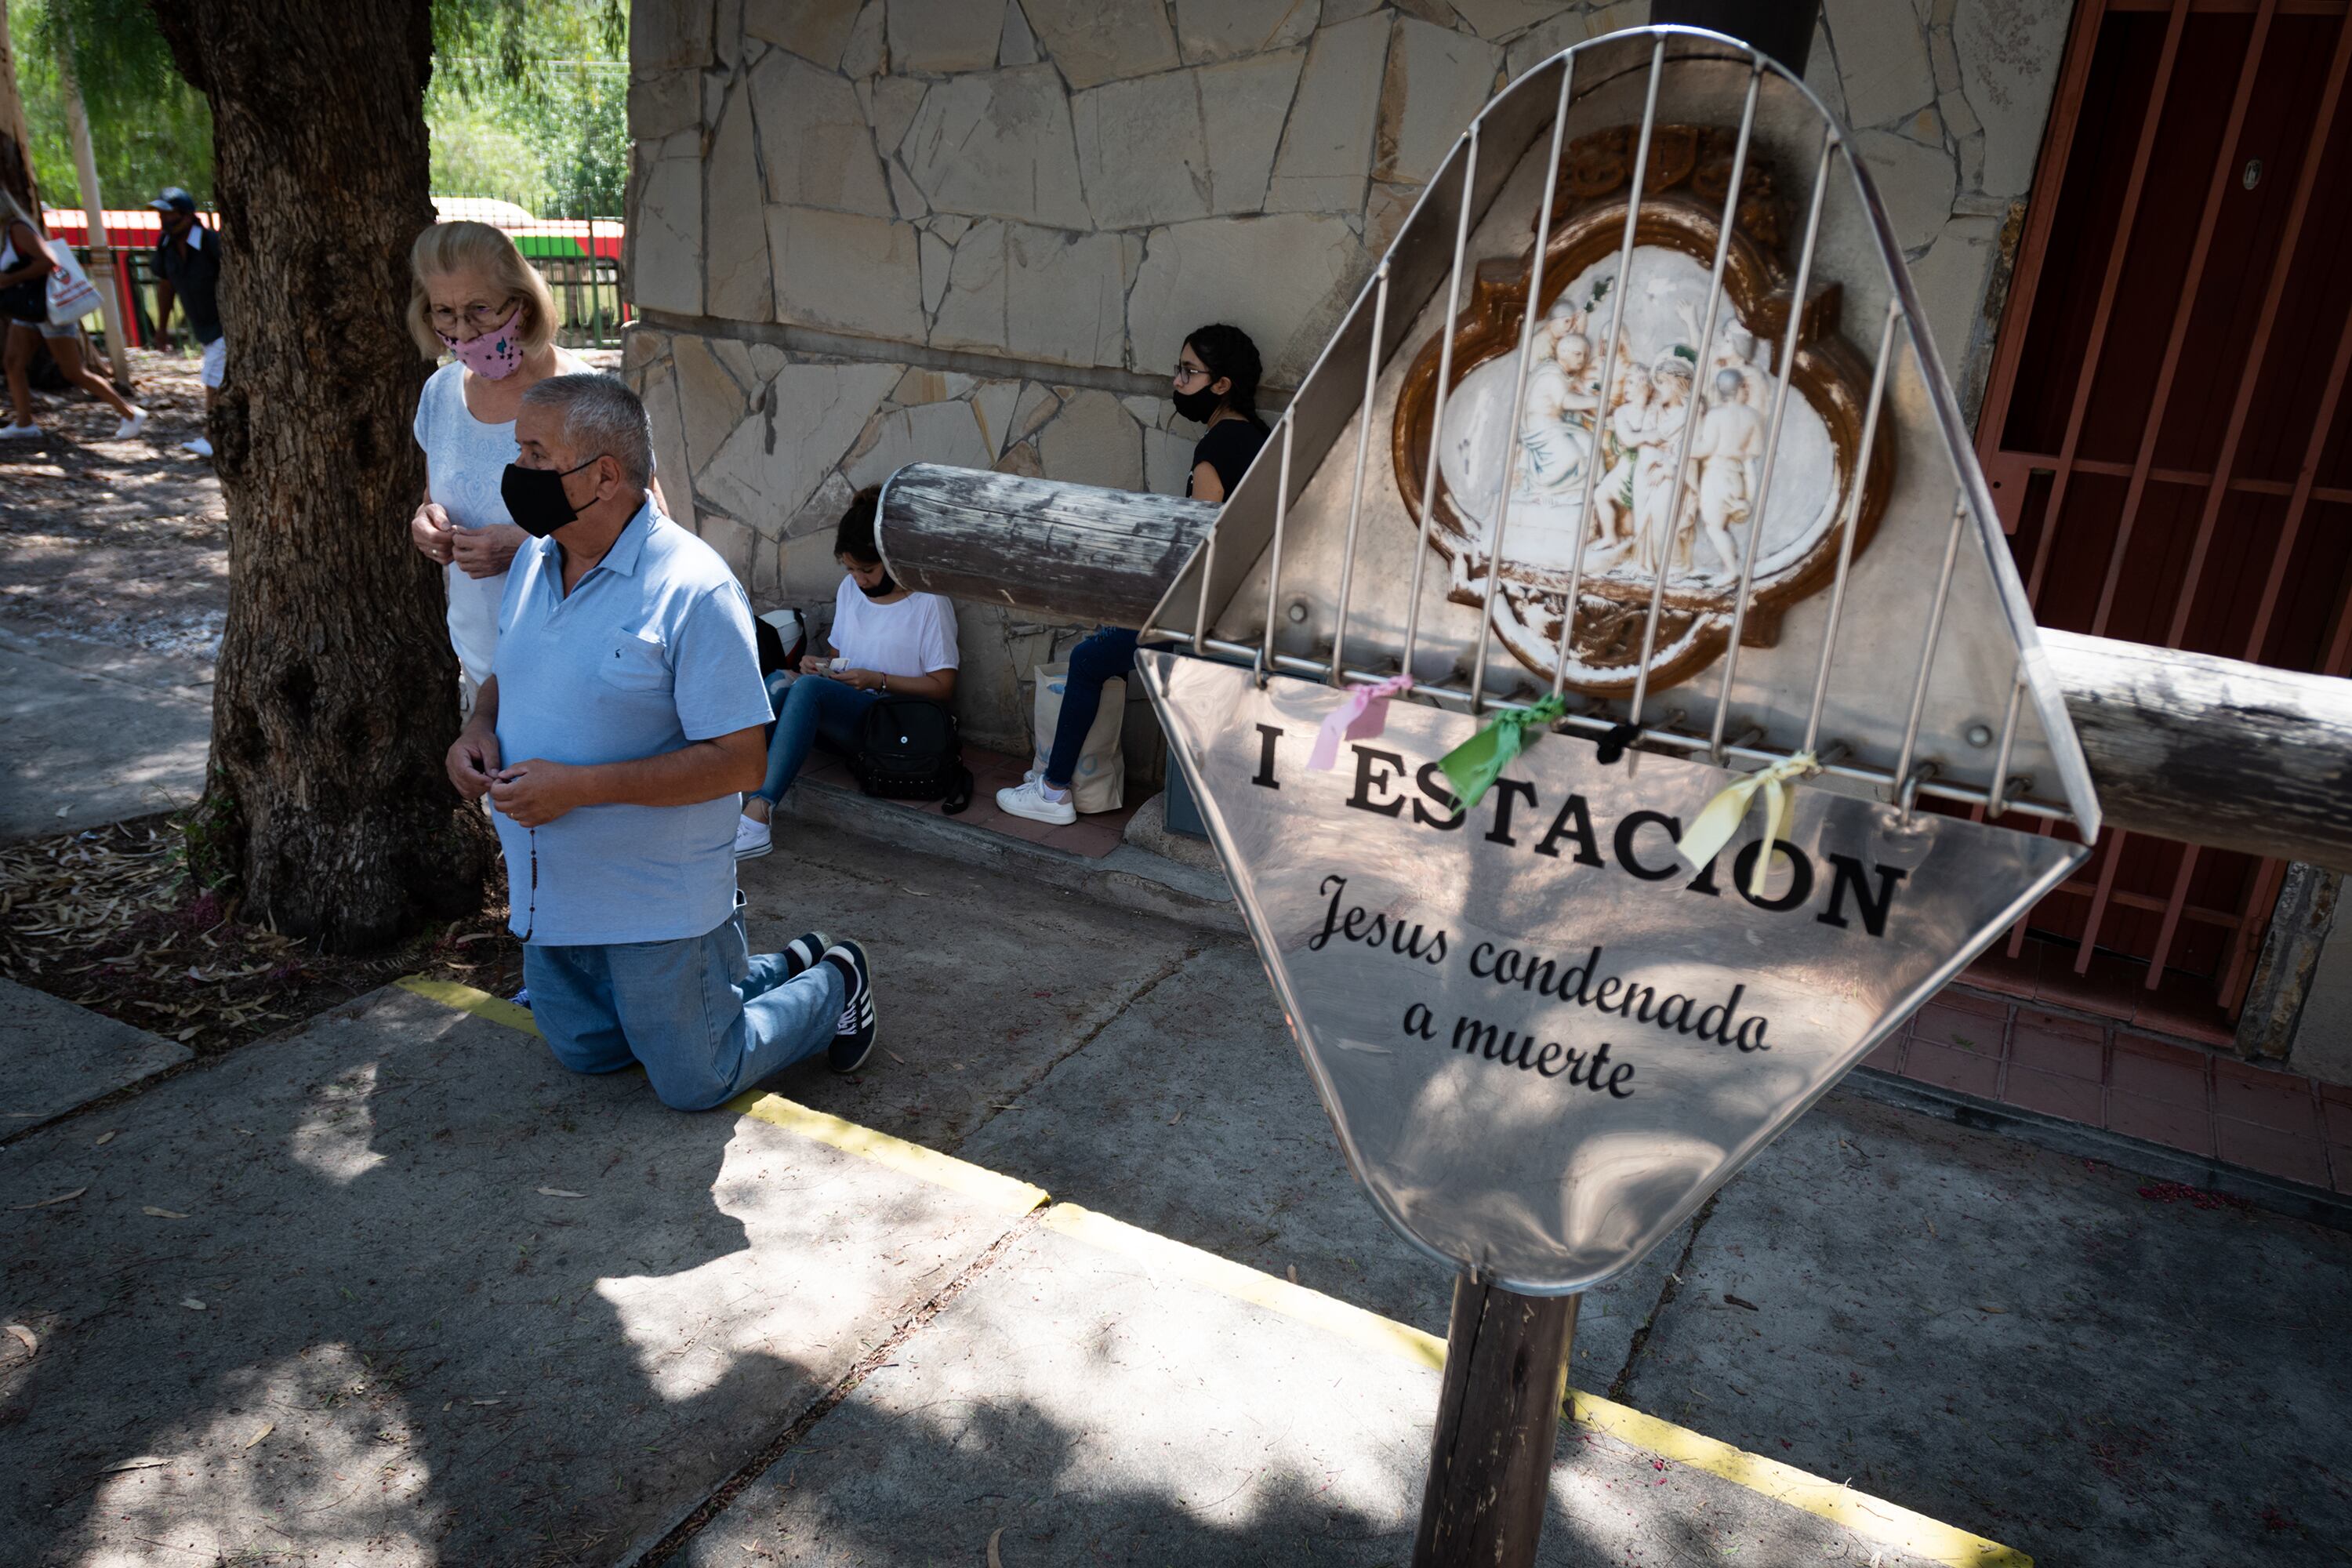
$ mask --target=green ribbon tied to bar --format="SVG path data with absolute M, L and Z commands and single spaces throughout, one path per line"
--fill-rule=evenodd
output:
M 1737 832 L 1759 790 L 1765 795 L 1764 848 L 1757 856 L 1749 873 L 1748 892 L 1751 898 L 1763 899 L 1778 842 L 1785 837 L 1793 814 L 1793 803 L 1784 784 L 1819 770 L 1814 753 L 1806 751 L 1742 777 L 1713 796 L 1677 841 L 1676 850 L 1694 867 L 1705 868 Z
M 1503 768 L 1522 752 L 1528 730 L 1534 729 L 1538 735 L 1565 714 L 1565 702 L 1559 695 L 1547 695 L 1528 708 L 1498 711 L 1488 724 L 1441 759 L 1438 764 L 1450 782 L 1458 804 L 1457 816 L 1474 806 L 1496 781 Z

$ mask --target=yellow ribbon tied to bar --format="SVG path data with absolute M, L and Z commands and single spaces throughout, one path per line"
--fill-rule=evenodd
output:
M 1677 841 L 1676 849 L 1693 867 L 1705 868 L 1738 831 L 1758 790 L 1765 794 L 1765 828 L 1763 846 L 1750 870 L 1748 891 L 1751 898 L 1763 899 L 1777 843 L 1785 837 L 1793 812 L 1793 802 L 1783 785 L 1819 770 L 1814 753 L 1806 751 L 1744 776 L 1714 795 Z

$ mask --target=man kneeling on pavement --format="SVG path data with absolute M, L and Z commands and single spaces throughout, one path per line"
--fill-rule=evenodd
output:
M 577 374 L 549 377 L 525 393 L 514 425 L 520 459 L 504 472 L 502 494 L 511 518 L 533 538 L 515 555 L 502 602 L 494 665 L 446 765 L 468 799 L 488 794 L 509 873 L 512 927 L 524 943 L 524 973 L 535 1017 L 559 1060 L 573 1071 L 602 1074 L 641 1062 L 659 1100 L 678 1110 L 708 1110 L 821 1050 L 836 1072 L 856 1069 L 872 1051 L 877 1025 L 867 959 L 859 944 L 809 932 L 776 953 L 750 953 L 732 846 L 739 795 L 763 781 L 769 708 L 745 593 L 713 549 L 659 513 L 646 493 L 652 464 L 647 416 L 637 396 L 609 375 Z

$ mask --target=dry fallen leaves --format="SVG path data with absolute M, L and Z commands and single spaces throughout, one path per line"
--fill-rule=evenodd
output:
M 258 1444 L 274 1431 L 274 1422 L 263 1425 L 244 1445 L 245 1449 L 249 1449 Z
M 536 1190 L 540 1194 L 553 1197 L 571 1199 L 578 1199 L 585 1196 L 582 1193 L 549 1186 L 541 1186 Z
M 187 1214 L 152 1205 L 142 1205 L 142 1213 L 151 1216 L 176 1220 L 190 1217 Z
M 110 1130 L 100 1135 L 93 1142 L 92 1147 L 101 1147 L 119 1136 L 119 1130 Z
M 1298 1272 L 1295 1264 L 1286 1266 L 1286 1273 L 1288 1282 L 1293 1285 L 1297 1285 L 1299 1281 Z
M 1003 1568 L 999 1547 L 999 1542 L 1005 1527 L 998 1527 L 988 1538 L 986 1552 L 987 1568 Z
M 11 1212 L 18 1212 L 41 1208 L 68 1202 L 83 1195 L 89 1189 L 84 1186 L 48 1198 L 27 1204 L 12 1205 Z
M 106 1468 L 102 1473 L 110 1474 L 163 1466 L 170 1462 L 166 1458 L 152 1456 L 140 1456 Z
M 183 1307 L 192 1310 L 202 1311 L 206 1310 L 206 1303 L 194 1297 L 183 1298 L 180 1303 Z
M 29 1352 L 37 1353 L 39 1343 L 38 1338 L 27 1326 L 18 1323 L 9 1323 L 5 1326 L 5 1331 L 21 1342 Z

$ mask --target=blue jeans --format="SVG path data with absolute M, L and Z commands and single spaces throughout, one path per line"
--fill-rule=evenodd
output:
M 1102 627 L 1078 644 L 1070 655 L 1063 698 L 1045 773 L 1045 783 L 1068 791 L 1088 732 L 1097 716 L 1103 685 L 1109 679 L 1129 676 L 1134 669 L 1139 634 L 1132 630 Z
M 769 692 L 779 714 L 770 734 L 767 776 L 756 795 L 773 805 L 781 801 L 819 740 L 830 749 L 848 755 L 856 750 L 862 717 L 881 693 L 864 691 L 830 679 L 804 674 L 796 678 L 769 677 Z
M 701 937 L 641 943 L 572 946 L 525 945 L 524 970 L 534 1016 L 560 1063 L 575 1073 L 608 1073 L 640 1062 L 662 1103 L 683 1111 L 713 1109 L 782 1069 L 829 1047 L 844 1005 L 844 981 L 836 966 L 822 963 L 787 982 L 782 954 L 751 954 L 740 904 L 727 921 Z

